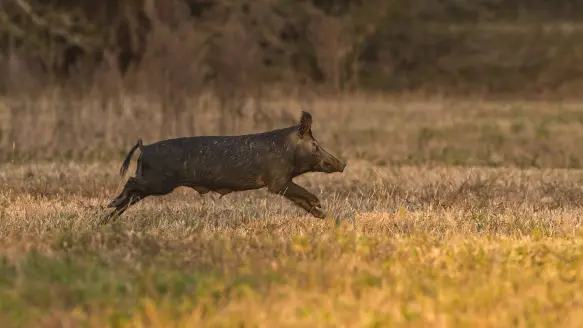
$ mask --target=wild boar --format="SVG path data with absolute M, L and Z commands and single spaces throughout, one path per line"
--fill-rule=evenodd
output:
M 261 133 L 235 136 L 205 136 L 185 137 L 165 140 L 144 146 L 140 138 L 130 150 L 119 170 L 122 177 L 125 173 L 135 150 L 139 148 L 141 152 L 137 162 L 135 177 L 130 177 L 126 183 L 123 190 L 107 207 L 116 209 L 105 217 L 103 223 L 108 222 L 111 217 L 122 214 L 132 205 L 149 196 L 170 194 L 178 186 L 190 187 L 202 195 L 212 191 L 223 196 L 232 192 L 259 189 L 265 187 L 271 192 L 282 195 L 317 218 L 325 218 L 318 198 L 307 190 L 293 182 L 292 179 L 307 172 L 342 173 L 346 166 L 346 161 L 342 162 L 324 150 L 312 135 L 312 115 L 303 111 L 299 124 L 289 127 Z

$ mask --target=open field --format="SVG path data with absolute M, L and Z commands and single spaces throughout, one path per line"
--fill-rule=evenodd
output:
M 74 116 L 59 111 L 70 103 L 57 97 L 22 100 L 19 107 L 9 99 L 0 102 L 7 114 L 0 171 L 0 319 L 4 327 L 231 327 L 332 327 L 431 326 L 435 327 L 578 326 L 583 302 L 583 147 L 583 104 L 575 103 L 500 101 L 387 99 L 379 97 L 339 97 L 335 100 L 288 100 L 262 104 L 276 119 L 265 126 L 252 126 L 247 117 L 231 126 L 240 134 L 294 123 L 302 108 L 314 114 L 314 135 L 328 151 L 349 162 L 344 174 L 308 174 L 295 180 L 318 196 L 330 218 L 323 221 L 308 216 L 282 198 L 262 190 L 230 194 L 219 200 L 216 195 L 199 196 L 194 190 L 178 189 L 171 195 L 143 200 L 111 225 L 99 226 L 94 223 L 126 180 L 118 177 L 121 158 L 139 135 L 147 143 L 163 137 L 182 134 L 215 134 L 220 124 L 214 106 L 192 103 L 192 121 L 182 120 L 185 130 L 168 127 L 161 104 L 138 105 L 130 97 L 117 102 L 104 98 L 104 108 L 87 99 L 80 99 Z M 291 114 L 277 116 L 280 108 Z M 134 172 L 136 155 L 128 172 Z
M 0 232 L 0 318 L 6 327 L 19 326 L 42 327 L 104 326 L 131 327 L 298 327 L 346 326 L 351 327 L 379 327 L 388 325 L 449 327 L 556 326 L 578 326 L 583 298 L 583 235 L 582 231 L 583 171 L 558 169 L 422 167 L 383 167 L 354 159 L 343 175 L 310 175 L 296 179 L 321 198 L 332 218 L 323 222 L 305 215 L 282 199 L 261 190 L 229 195 L 220 200 L 213 196 L 201 197 L 193 191 L 182 188 L 167 196 L 148 199 L 132 208 L 112 226 L 96 226 L 92 223 L 123 182 L 116 175 L 120 163 L 2 165 L 0 176 L 1 227 Z

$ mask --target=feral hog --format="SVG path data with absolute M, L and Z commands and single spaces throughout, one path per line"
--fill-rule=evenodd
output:
M 129 178 L 122 192 L 107 206 L 116 209 L 104 218 L 105 223 L 113 216 L 122 214 L 128 207 L 149 196 L 168 194 L 181 185 L 192 188 L 202 195 L 212 191 L 223 196 L 232 192 L 256 189 L 267 187 L 269 191 L 282 195 L 317 218 L 324 218 L 319 199 L 307 190 L 293 182 L 292 179 L 307 172 L 322 172 L 326 173 L 343 172 L 346 165 L 324 150 L 314 138 L 311 131 L 312 117 L 309 113 L 303 111 L 299 124 L 289 127 L 262 133 L 236 136 L 206 136 L 188 137 L 165 140 L 144 146 L 141 139 L 131 148 L 122 165 L 120 175 L 124 176 L 134 151 L 139 147 L 141 151 L 137 164 L 136 176 Z

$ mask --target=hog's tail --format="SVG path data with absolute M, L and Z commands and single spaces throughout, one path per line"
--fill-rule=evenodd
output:
M 132 147 L 126 156 L 126 157 L 121 167 L 120 172 L 120 176 L 122 176 L 123 177 L 129 166 L 130 162 L 131 159 L 135 150 L 139 147 L 141 152 L 143 148 L 143 144 L 141 139 L 138 139 L 137 143 Z

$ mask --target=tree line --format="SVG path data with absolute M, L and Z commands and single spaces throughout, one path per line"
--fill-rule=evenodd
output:
M 58 81 L 70 79 L 90 79 L 105 67 L 118 71 L 121 76 L 134 75 L 139 71 L 155 72 L 177 86 L 187 88 L 209 83 L 249 85 L 291 83 L 322 85 L 334 90 L 350 89 L 405 90 L 416 89 L 503 92 L 558 90 L 577 83 L 583 75 L 583 56 L 578 45 L 583 38 L 578 25 L 583 19 L 583 1 L 511 0 L 369 0 L 99 0 L 5 0 L 0 3 L 0 72 L 5 75 L 4 89 L 19 78 L 15 62 L 27 67 L 31 75 Z

